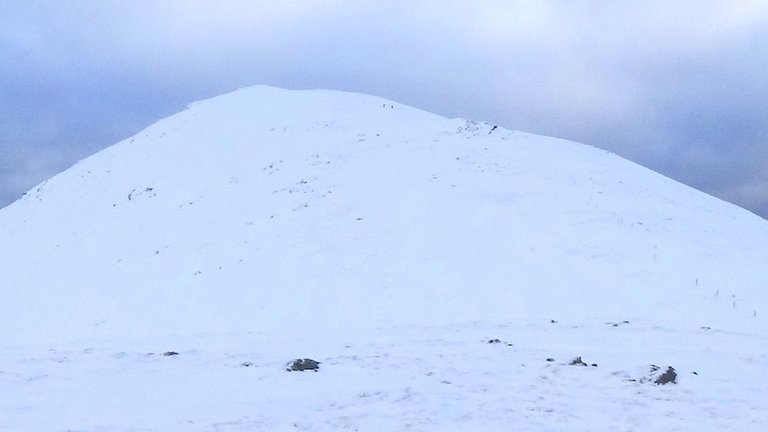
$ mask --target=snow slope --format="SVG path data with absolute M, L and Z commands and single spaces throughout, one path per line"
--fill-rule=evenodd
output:
M 510 430 L 740 430 L 766 430 L 768 376 L 768 222 L 748 212 L 680 184 L 602 150 L 567 141 L 505 130 L 486 123 L 444 118 L 380 98 L 332 91 L 291 91 L 258 86 L 200 102 L 83 161 L 46 182 L 0 212 L 0 387 L 0 430 Z M 644 384 L 650 364 L 673 365 L 682 377 L 677 385 Z M 286 373 L 283 366 L 289 359 L 306 355 L 323 361 L 320 373 Z M 599 367 L 568 366 L 576 355 Z

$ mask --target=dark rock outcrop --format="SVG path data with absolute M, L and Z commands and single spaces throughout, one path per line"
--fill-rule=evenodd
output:
M 587 363 L 584 362 L 580 356 L 575 358 L 569 363 L 569 365 L 574 366 L 587 366 Z
M 667 370 L 658 377 L 654 382 L 658 385 L 663 385 L 669 383 L 676 384 L 677 374 L 674 368 L 670 366 Z
M 319 370 L 320 362 L 307 358 L 302 359 L 296 359 L 292 361 L 287 364 L 287 371 L 305 371 L 310 370 L 315 371 Z

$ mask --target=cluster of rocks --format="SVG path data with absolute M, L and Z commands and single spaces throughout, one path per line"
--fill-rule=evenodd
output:
M 286 365 L 286 371 L 294 372 L 295 371 L 313 371 L 318 372 L 321 362 L 308 358 L 290 360 Z M 175 351 L 167 351 L 162 353 L 162 356 L 168 357 L 177 356 L 180 354 Z M 239 364 L 244 367 L 253 367 L 254 363 L 250 361 L 246 361 Z M 150 356 L 155 355 L 155 353 L 149 353 L 146 355 Z
M 652 382 L 658 385 L 676 384 L 678 375 L 674 367 L 669 366 L 662 373 L 662 368 L 656 365 L 650 365 L 649 371 L 648 375 L 639 379 L 629 379 L 629 381 L 639 382 L 643 383 Z M 313 371 L 318 372 L 321 362 L 309 358 L 300 358 L 289 361 L 286 365 L 286 371 L 293 372 Z M 581 356 L 578 356 L 566 363 L 571 366 L 598 367 L 598 363 L 593 363 L 589 364 L 583 360 Z M 501 340 L 496 338 L 486 340 L 487 344 L 499 344 L 506 343 Z M 162 355 L 167 357 L 180 355 L 174 351 L 166 351 Z M 253 366 L 253 362 L 247 361 L 240 364 L 244 367 L 249 367 Z M 555 358 L 546 358 L 546 362 L 555 362 Z M 513 344 L 505 344 L 509 347 Z M 693 374 L 699 375 L 695 371 Z

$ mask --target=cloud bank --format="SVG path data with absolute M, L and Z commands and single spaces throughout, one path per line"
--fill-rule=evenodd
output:
M 761 1 L 646 1 L 608 2 L 580 1 L 292 1 L 270 2 L 232 1 L 63 1 L 8 1 L 0 18 L 0 139 L 0 206 L 8 203 L 36 183 L 92 153 L 134 133 L 154 121 L 182 109 L 189 102 L 253 84 L 267 84 L 290 88 L 326 88 L 363 92 L 386 97 L 450 117 L 467 117 L 496 123 L 509 128 L 572 139 L 610 150 L 669 176 L 768 217 L 768 79 L 768 3 Z

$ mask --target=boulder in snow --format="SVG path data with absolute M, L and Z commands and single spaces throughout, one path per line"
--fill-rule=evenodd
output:
M 293 360 L 287 364 L 287 371 L 304 371 L 311 370 L 315 371 L 319 370 L 319 366 L 320 362 L 307 358 L 302 359 L 297 359 Z

